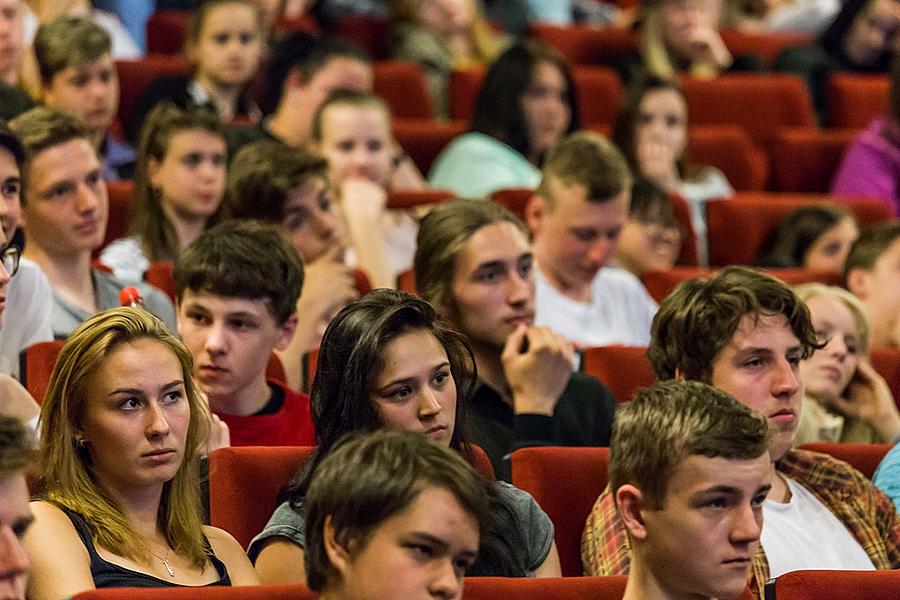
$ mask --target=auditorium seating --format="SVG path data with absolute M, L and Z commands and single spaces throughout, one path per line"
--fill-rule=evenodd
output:
M 883 570 L 879 571 L 847 571 L 801 570 L 784 574 L 765 585 L 765 600 L 895 600 L 900 597 L 900 571 Z
M 896 348 L 882 347 L 875 347 L 870 350 L 870 360 L 875 370 L 885 379 L 899 408 L 900 406 L 900 349 Z
M 390 21 L 386 18 L 348 14 L 341 17 L 333 26 L 330 33 L 350 40 L 365 50 L 374 61 L 387 59 L 390 55 L 389 35 L 390 31 Z
M 642 346 L 607 346 L 588 348 L 582 353 L 581 371 L 600 380 L 609 388 L 618 403 L 630 401 L 638 388 L 651 386 L 655 380 L 650 363 L 646 356 L 647 348 Z
M 830 127 L 864 128 L 875 117 L 888 114 L 889 78 L 886 74 L 833 73 L 829 78 L 826 89 L 826 105 Z
M 103 588 L 83 592 L 74 596 L 72 600 L 157 600 L 162 597 L 174 600 L 246 600 L 250 597 L 254 600 L 314 600 L 319 596 L 304 585 L 271 585 L 248 587 L 234 587 L 226 586 L 204 587 L 191 586 L 183 587 L 167 587 L 163 594 L 159 588 Z
M 510 457 L 513 484 L 532 495 L 554 524 L 556 541 L 564 576 L 582 575 L 580 553 L 581 537 L 586 519 L 597 498 L 607 484 L 608 448 L 592 447 L 529 447 L 515 450 Z
M 95 256 L 99 254 L 102 249 L 114 240 L 127 236 L 130 224 L 134 199 L 134 182 L 130 180 L 106 181 L 109 202 L 108 209 L 107 229 L 102 246 L 94 252 Z
M 451 199 L 455 196 L 454 192 L 450 190 L 434 189 L 403 189 L 399 190 L 391 190 L 388 195 L 385 206 L 389 209 L 401 210 L 430 205 L 440 203 Z
M 743 128 L 737 125 L 722 124 L 718 125 L 694 125 L 690 127 L 687 152 L 687 163 L 715 167 L 723 172 L 732 186 L 737 190 L 762 190 L 766 182 L 768 167 L 767 160 L 758 152 L 749 136 Z
M 851 465 L 867 477 L 871 479 L 879 464 L 891 447 L 889 444 L 856 444 L 839 442 L 835 443 L 819 442 L 803 444 L 800 448 L 830 455 Z
M 374 63 L 374 93 L 384 99 L 389 107 L 393 117 L 431 119 L 434 115 L 431 98 L 428 92 L 422 67 L 418 63 L 403 61 L 379 61 Z
M 163 75 L 178 74 L 188 76 L 193 72 L 190 63 L 182 55 L 148 55 L 143 58 L 134 60 L 116 60 L 116 67 L 120 85 L 120 98 L 117 116 L 119 122 L 124 125 L 128 123 L 131 113 L 135 109 L 149 84 Z
M 176 299 L 176 288 L 173 276 L 173 263 L 169 261 L 161 261 L 151 263 L 146 272 L 144 278 L 147 282 L 164 292 L 170 299 L 174 303 Z
M 835 173 L 839 166 L 846 148 L 857 134 L 857 130 L 851 129 L 783 128 L 776 134 L 772 155 L 774 188 L 780 191 L 810 193 L 828 193 Z
M 612 65 L 621 55 L 634 51 L 638 45 L 638 34 L 631 29 L 601 28 L 584 25 L 563 26 L 544 23 L 535 23 L 530 25 L 530 36 L 555 47 L 571 65 Z
M 413 161 L 422 173 L 427 174 L 436 158 L 451 140 L 467 131 L 469 123 L 459 120 L 443 122 L 426 119 L 401 119 L 393 118 L 392 123 L 392 131 L 398 143 Z
M 38 403 L 42 404 L 46 394 L 56 360 L 64 342 L 59 340 L 35 343 L 25 349 L 20 356 L 20 375 L 21 383 Z
M 731 29 L 721 29 L 721 36 L 726 46 L 733 55 L 752 55 L 757 57 L 769 65 L 784 48 L 809 45 L 814 38 L 808 33 L 794 32 L 750 32 Z
M 710 265 L 751 264 L 756 259 L 765 241 L 783 217 L 801 206 L 834 199 L 820 195 L 754 192 L 736 193 L 733 198 L 726 200 L 712 200 L 707 205 L 709 260 Z M 853 212 L 862 226 L 890 219 L 891 215 L 887 206 L 877 201 L 861 200 L 841 200 L 840 204 Z
M 473 577 L 465 579 L 463 596 L 463 600 L 622 600 L 627 580 L 627 576 L 612 576 L 610 577 L 572 577 L 533 579 L 488 577 Z
M 669 270 L 653 271 L 644 274 L 641 281 L 650 294 L 657 302 L 661 302 L 665 297 L 681 283 L 690 279 L 707 277 L 717 270 L 717 267 L 709 268 L 697 267 L 677 266 Z M 790 285 L 812 282 L 822 283 L 828 285 L 838 285 L 840 281 L 840 276 L 836 274 L 816 272 L 803 269 L 773 268 L 765 268 L 760 270 L 781 279 Z

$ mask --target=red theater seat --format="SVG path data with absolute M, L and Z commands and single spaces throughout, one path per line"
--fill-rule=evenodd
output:
M 390 48 L 389 37 L 391 24 L 389 18 L 383 18 L 352 15 L 342 17 L 336 24 L 332 33 L 340 37 L 351 40 L 365 50 L 370 57 L 377 61 L 387 59 L 390 54 Z
M 890 80 L 886 74 L 875 75 L 847 73 L 836 73 L 830 76 L 826 89 L 826 103 L 830 127 L 864 128 L 876 116 L 887 115 Z
M 134 192 L 134 182 L 130 180 L 106 181 L 109 203 L 107 229 L 103 244 L 94 254 L 98 256 L 100 251 L 112 241 L 124 237 L 128 234 L 132 212 Z
M 773 167 L 774 185 L 779 191 L 794 192 L 826 193 L 830 190 L 833 177 L 840 163 L 846 148 L 852 141 L 858 132 L 851 129 L 835 129 L 821 130 L 817 128 L 787 128 L 778 132 L 775 139 L 773 151 Z
M 611 391 L 617 402 L 621 403 L 631 400 L 637 389 L 651 386 L 655 380 L 650 363 L 646 356 L 647 347 L 618 346 L 591 347 L 584 352 L 582 360 L 582 371 L 602 381 Z
M 830 455 L 851 465 L 867 477 L 871 479 L 879 464 L 891 447 L 889 444 L 870 444 L 834 443 L 819 442 L 803 444 L 800 448 Z
M 398 61 L 379 61 L 374 64 L 374 93 L 384 99 L 390 108 L 393 117 L 404 118 L 418 118 L 431 119 L 434 115 L 430 96 L 427 89 L 424 74 L 420 65 L 414 62 Z
M 900 406 L 900 349 L 887 347 L 875 347 L 870 349 L 870 360 L 875 370 L 885 379 L 899 408 Z
M 623 54 L 629 53 L 638 48 L 638 35 L 634 30 L 610 27 L 602 28 L 584 25 L 562 26 L 543 23 L 535 23 L 530 26 L 530 36 L 556 48 L 571 65 L 612 65 Z
M 157 288 L 166 293 L 174 304 L 176 298 L 176 287 L 173 275 L 173 263 L 169 261 L 152 262 L 144 276 L 144 278 L 147 282 Z
M 31 345 L 20 354 L 20 374 L 21 382 L 31 396 L 41 405 L 46 394 L 56 360 L 64 342 L 60 340 L 54 340 Z
M 642 277 L 642 281 L 650 294 L 657 302 L 661 302 L 665 297 L 681 283 L 690 279 L 707 277 L 714 272 L 716 268 L 688 267 L 677 267 L 668 270 L 648 272 Z M 838 274 L 814 272 L 803 269 L 794 269 L 768 268 L 759 270 L 781 279 L 790 285 L 813 282 L 822 283 L 828 285 L 837 285 L 841 282 Z
M 468 128 L 468 123 L 458 120 L 446 122 L 441 122 L 428 119 L 393 119 L 392 128 L 395 138 L 402 149 L 409 155 L 421 172 L 427 174 L 436 158 L 454 138 L 466 132 Z
M 120 101 L 117 115 L 119 123 L 126 124 L 148 85 L 163 75 L 178 74 L 189 76 L 192 71 L 191 64 L 181 55 L 148 55 L 143 58 L 135 60 L 116 60 L 116 67 L 120 83 Z
M 192 586 L 165 588 L 165 594 L 161 593 L 160 588 L 106 588 L 91 590 L 77 594 L 72 600 L 157 600 L 162 597 L 174 600 L 246 600 L 250 597 L 254 600 L 314 600 L 319 596 L 304 585 L 266 585 L 249 587 L 202 587 Z
M 597 498 L 606 486 L 609 455 L 609 449 L 597 447 L 530 447 L 515 450 L 511 456 L 512 484 L 532 495 L 554 524 L 556 541 L 564 577 L 582 575 L 580 552 L 581 538 L 586 519 Z
M 420 190 L 393 190 L 389 192 L 386 204 L 386 208 L 391 209 L 400 210 L 440 203 L 451 199 L 455 197 L 454 191 L 438 189 L 424 189 Z
M 801 570 L 787 573 L 766 584 L 765 596 L 766 600 L 895 600 L 900 597 L 900 571 L 883 570 L 879 571 L 847 571 Z
M 535 579 L 517 578 L 474 577 L 465 579 L 463 599 L 468 600 L 621 600 L 627 580 L 627 576 L 612 576 L 610 577 L 572 577 Z
M 712 166 L 722 170 L 731 185 L 737 190 L 763 190 L 767 177 L 768 166 L 766 158 L 756 150 L 752 140 L 744 129 L 737 125 L 699 125 L 690 127 L 687 155 L 691 164 Z
M 710 265 L 750 264 L 756 259 L 764 243 L 783 217 L 799 207 L 819 202 L 834 201 L 831 197 L 821 195 L 754 192 L 742 192 L 727 200 L 712 200 L 707 205 L 709 259 Z M 876 201 L 862 199 L 858 200 L 841 200 L 839 204 L 848 208 L 854 213 L 862 226 L 891 219 L 890 210 L 883 204 Z
M 808 45 L 814 40 L 810 34 L 795 32 L 748 32 L 731 29 L 721 29 L 721 36 L 727 47 L 733 55 L 751 55 L 759 57 L 765 64 L 770 64 L 783 49 L 790 47 Z

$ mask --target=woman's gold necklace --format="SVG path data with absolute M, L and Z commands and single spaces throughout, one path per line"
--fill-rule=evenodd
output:
M 164 557 L 159 555 L 151 549 L 150 550 L 153 555 L 160 560 L 164 566 L 170 577 L 175 577 L 175 571 L 169 562 L 168 559 L 170 551 L 170 548 L 166 547 L 166 553 Z

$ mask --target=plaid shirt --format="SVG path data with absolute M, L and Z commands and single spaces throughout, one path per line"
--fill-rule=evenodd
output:
M 863 475 L 845 463 L 827 455 L 801 450 L 792 450 L 776 463 L 776 469 L 805 487 L 843 523 L 871 560 L 876 569 L 900 569 L 900 518 L 890 499 L 880 491 Z M 587 520 L 582 540 L 582 561 L 586 575 L 627 575 L 630 565 L 630 547 L 625 529 L 617 513 L 608 485 L 595 504 Z M 761 598 L 764 584 L 769 578 L 769 566 L 761 544 L 753 558 L 751 587 Z

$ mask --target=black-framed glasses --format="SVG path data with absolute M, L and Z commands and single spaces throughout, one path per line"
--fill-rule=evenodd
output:
M 2 252 L 2 256 L 3 266 L 9 275 L 11 277 L 15 275 L 18 269 L 20 260 L 21 252 L 20 248 L 16 246 L 10 245 L 5 248 Z

